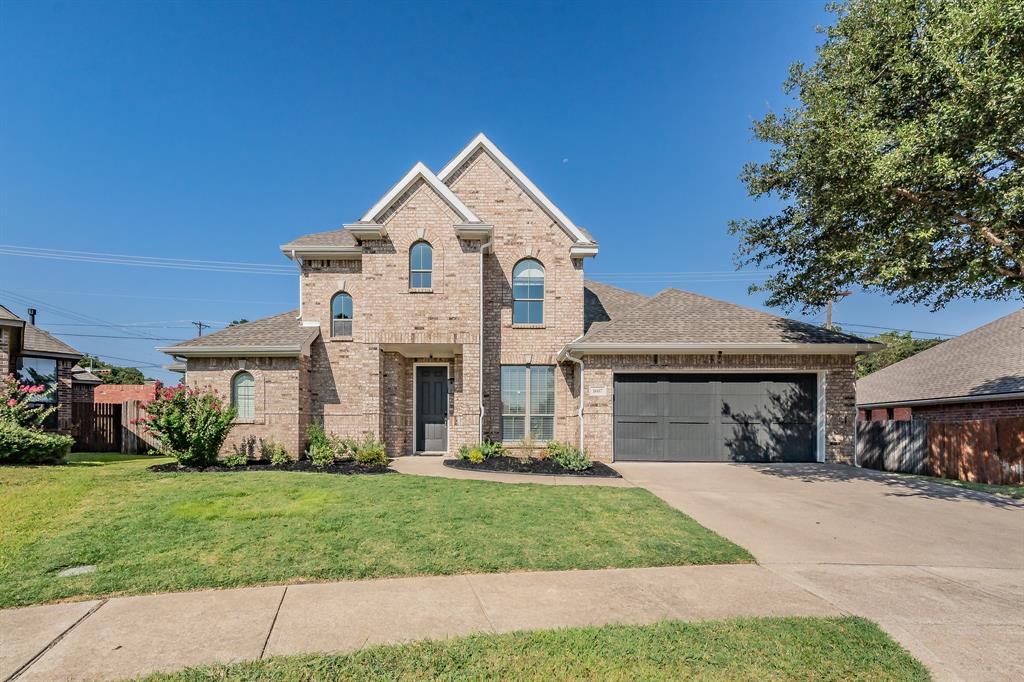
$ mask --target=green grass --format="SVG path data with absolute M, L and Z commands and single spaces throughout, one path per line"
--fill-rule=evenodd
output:
M 917 475 L 913 477 L 931 482 L 956 487 L 988 493 L 1014 499 L 1024 499 L 1024 486 L 1016 485 L 990 484 L 980 483 L 928 476 L 921 475 Z
M 645 626 L 613 626 L 486 635 L 402 645 L 376 646 L 345 655 L 315 655 L 273 658 L 255 662 L 192 669 L 144 678 L 147 682 L 271 681 L 280 682 L 354 680 L 725 680 L 906 681 L 930 679 L 925 668 L 869 620 L 850 618 L 768 618 L 695 623 L 666 622 Z
M 718 536 L 644 490 L 587 486 L 514 485 L 394 474 L 354 476 L 281 472 L 195 473 L 153 473 L 146 467 L 163 459 L 102 455 L 75 455 L 65 467 L 0 466 L 0 608 L 72 598 L 289 582 L 455 573 L 750 562 L 754 559 L 743 549 Z M 63 568 L 84 564 L 96 564 L 96 572 L 65 578 L 55 576 Z

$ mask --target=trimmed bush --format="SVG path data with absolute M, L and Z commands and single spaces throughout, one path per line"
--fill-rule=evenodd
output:
M 12 421 L 0 421 L 0 463 L 52 464 L 61 463 L 69 453 L 74 442 L 72 437 L 64 435 L 46 433 L 39 430 L 22 426 Z
M 372 433 L 368 432 L 364 436 L 363 441 L 358 444 L 358 448 L 355 455 L 355 460 L 359 463 L 365 466 L 376 467 L 386 467 L 388 463 L 385 447 Z
M 473 448 L 470 449 L 466 458 L 469 461 L 473 463 L 478 464 L 484 461 L 487 458 L 480 448 Z
M 291 461 L 291 459 L 286 449 L 272 438 L 270 439 L 260 439 L 260 447 L 261 459 L 267 460 L 274 465 L 284 465 Z
M 180 386 L 161 390 L 155 399 L 145 404 L 144 408 L 148 416 L 141 421 L 145 429 L 159 439 L 164 453 L 173 457 L 183 466 L 205 467 L 215 464 L 224 442 L 233 426 L 236 413 L 234 408 L 225 404 L 216 393 Z
M 482 442 L 470 445 L 464 445 L 460 446 L 457 455 L 459 459 L 467 460 L 476 463 L 480 462 L 491 457 L 507 455 L 508 451 L 502 443 L 484 439 Z
M 591 460 L 585 453 L 574 446 L 556 441 L 552 441 L 547 444 L 547 450 L 551 459 L 566 469 L 574 471 L 582 471 L 588 469 L 592 466 Z
M 236 452 L 228 456 L 223 459 L 223 464 L 230 468 L 236 468 L 244 466 L 248 463 L 248 459 L 244 453 L 238 452 Z
M 323 468 L 333 463 L 335 459 L 335 455 L 334 451 L 329 445 L 321 443 L 311 444 L 307 452 L 307 456 L 314 465 L 319 468 Z

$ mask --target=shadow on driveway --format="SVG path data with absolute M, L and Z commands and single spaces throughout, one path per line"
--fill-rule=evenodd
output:
M 742 465 L 766 475 L 806 482 L 841 482 L 866 481 L 879 483 L 890 488 L 885 495 L 897 497 L 916 497 L 930 499 L 959 501 L 968 500 L 999 508 L 1024 508 L 1023 502 L 990 493 L 938 483 L 904 474 L 884 472 L 839 464 L 812 463 L 808 464 L 746 464 Z

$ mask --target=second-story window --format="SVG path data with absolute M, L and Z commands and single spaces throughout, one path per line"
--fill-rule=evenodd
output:
M 332 320 L 331 333 L 332 337 L 352 337 L 353 313 L 353 304 L 352 297 L 346 293 L 342 292 L 335 295 L 331 304 Z
M 410 250 L 410 288 L 415 289 L 428 289 L 432 288 L 432 248 L 429 243 L 421 241 L 414 243 Z
M 513 324 L 543 324 L 544 290 L 544 269 L 539 261 L 532 259 L 525 259 L 516 264 L 513 271 L 512 291 L 513 303 Z

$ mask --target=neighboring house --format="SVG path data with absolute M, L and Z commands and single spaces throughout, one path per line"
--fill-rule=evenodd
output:
M 962 421 L 989 418 L 1024 416 L 1024 308 L 875 372 L 857 381 L 857 401 L 860 419 L 864 421 L 901 420 Z
M 102 379 L 80 365 L 77 364 L 72 367 L 72 403 L 94 403 L 95 393 L 102 385 Z
M 227 447 L 246 436 L 274 437 L 296 457 L 304 450 L 306 427 L 315 420 L 337 435 L 379 434 L 391 456 L 418 453 L 454 453 L 460 445 L 488 438 L 521 446 L 555 439 L 581 445 L 596 459 L 853 461 L 854 356 L 879 348 L 861 339 L 670 288 L 651 298 L 584 279 L 584 263 L 600 251 L 595 239 L 566 216 L 487 137 L 479 135 L 436 174 L 419 162 L 358 220 L 340 229 L 303 236 L 279 247 L 299 268 L 299 308 L 161 349 L 185 365 L 187 385 L 213 388 L 236 404 L 240 416 Z
M 137 401 L 146 402 L 154 399 L 158 384 L 154 381 L 149 381 L 143 384 L 103 384 L 96 387 L 93 400 L 97 403 L 112 403 L 119 404 L 129 401 Z
M 84 354 L 34 325 L 34 311 L 29 310 L 31 321 L 27 321 L 13 313 L 10 309 L 0 305 L 0 372 L 4 375 L 15 373 L 23 383 L 45 384 L 56 387 L 56 391 L 43 400 L 56 404 L 57 409 L 44 426 L 48 428 L 64 432 L 72 431 L 72 404 L 76 396 L 84 400 L 99 379 L 78 367 L 76 376 L 76 363 Z

